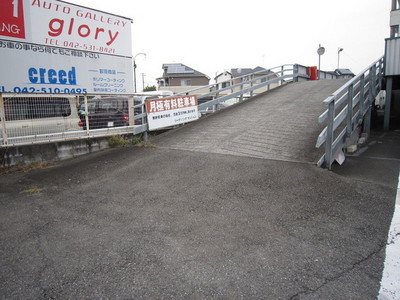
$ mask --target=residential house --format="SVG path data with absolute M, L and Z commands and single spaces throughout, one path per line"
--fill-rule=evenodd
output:
M 163 64 L 162 68 L 163 70 L 163 77 L 157 78 L 158 86 L 158 90 L 169 90 L 175 93 L 177 93 L 194 89 L 197 87 L 205 86 L 209 85 L 210 77 L 198 71 L 183 64 L 179 63 L 175 63 L 173 64 Z M 207 87 L 203 90 L 196 91 L 196 95 L 197 94 L 205 93 L 209 91 Z
M 336 69 L 335 72 L 339 78 L 349 78 L 349 79 L 354 77 L 355 75 L 351 70 L 347 69 Z
M 221 89 L 241 83 L 245 83 L 253 79 L 262 77 L 267 75 L 271 75 L 268 77 L 262 78 L 254 83 L 254 85 L 279 77 L 269 70 L 268 70 L 259 66 L 253 69 L 249 68 L 234 68 L 229 71 L 225 71 L 221 73 L 215 77 L 216 87 L 217 89 Z M 266 86 L 256 92 L 259 93 L 278 86 L 280 84 L 277 82 Z M 220 94 L 227 94 L 239 90 L 240 86 L 234 88 L 226 90 Z M 245 86 L 248 87 L 248 85 Z

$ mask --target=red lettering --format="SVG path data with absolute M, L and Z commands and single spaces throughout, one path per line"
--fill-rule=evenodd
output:
M 102 28 L 96 28 L 95 38 L 97 41 L 100 32 L 104 32 L 104 29 Z
M 81 24 L 76 29 L 75 24 L 75 19 L 71 18 L 69 21 L 67 33 L 69 35 L 73 35 L 75 31 L 80 37 L 85 38 L 90 36 L 94 32 L 93 39 L 97 40 L 101 37 L 106 39 L 105 41 L 108 46 L 112 44 L 117 38 L 119 34 L 119 31 L 114 32 L 110 30 L 105 31 L 105 29 L 100 27 L 92 28 L 86 24 Z M 59 36 L 63 33 L 65 22 L 63 19 L 54 19 L 50 20 L 49 25 L 49 29 L 48 34 L 53 37 Z
M 74 18 L 71 18 L 70 22 L 69 31 L 68 29 L 68 34 L 71 35 L 72 33 L 74 21 Z
M 85 25 L 80 25 L 78 28 L 78 33 L 81 37 L 85 37 L 89 36 L 91 31 L 90 30 L 89 26 L 84 24 Z M 86 29 L 86 33 L 82 33 L 82 29 Z
M 49 27 L 50 31 L 48 31 L 48 33 L 49 35 L 55 37 L 53 36 L 58 36 L 62 33 L 64 24 L 64 20 L 56 19 L 52 19 L 49 23 Z

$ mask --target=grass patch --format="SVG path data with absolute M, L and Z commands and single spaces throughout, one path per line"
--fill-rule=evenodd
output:
M 36 194 L 40 193 L 45 190 L 44 188 L 32 187 L 32 188 L 22 191 L 22 193 L 31 194 L 29 195 Z
M 19 165 L 10 167 L 5 167 L 1 168 L 0 166 L 0 175 L 4 175 L 17 172 L 27 173 L 27 172 L 38 169 L 42 169 L 50 167 L 54 165 L 54 163 L 38 162 L 37 163 L 27 164 L 26 165 L 24 164 Z
M 116 136 L 111 136 L 108 140 L 109 146 L 112 147 L 125 147 L 133 144 L 133 141 L 129 139 L 128 138 L 121 135 L 114 135 Z
M 148 141 L 141 141 L 135 145 L 138 147 L 152 148 L 156 148 L 156 146 L 152 144 Z
M 155 148 L 156 147 L 148 142 L 149 141 L 144 141 L 141 136 L 135 136 L 132 138 L 127 137 L 127 136 L 120 135 L 116 135 L 109 138 L 108 141 L 110 147 L 124 147 L 128 146 L 135 145 L 139 147 Z

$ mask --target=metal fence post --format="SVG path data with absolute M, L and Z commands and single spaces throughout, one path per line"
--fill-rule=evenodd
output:
M 133 126 L 135 125 L 134 112 L 134 97 L 133 95 L 129 95 L 128 98 L 128 108 L 129 122 L 129 126 Z
M 88 130 L 90 130 L 89 117 L 88 105 L 87 100 L 87 96 L 85 93 L 84 98 L 85 114 L 86 130 L 88 136 L 90 135 L 90 131 Z
M 383 72 L 383 58 L 378 62 L 379 64 L 378 77 L 379 83 L 378 81 L 379 90 L 383 89 L 382 88 Z
M 253 87 L 254 83 L 253 84 L 254 75 L 253 73 L 250 77 L 250 86 Z M 250 93 L 250 97 L 253 97 L 253 90 L 251 90 Z
M 365 104 L 365 94 L 364 96 L 365 88 L 365 76 L 363 73 L 360 78 L 360 105 L 361 117 L 363 117 L 366 109 Z
M 375 64 L 370 70 L 370 73 L 372 73 L 371 80 L 373 84 L 372 87 L 372 97 L 374 100 L 377 95 L 377 90 L 376 92 L 377 86 L 377 76 L 376 72 L 377 68 Z
M 240 89 L 241 93 L 239 98 L 239 102 L 242 102 L 243 100 L 243 89 L 244 85 L 243 82 L 243 78 L 240 80 L 242 80 L 242 84 L 240 85 Z
M 333 155 L 332 151 L 334 132 L 333 133 L 335 107 L 335 99 L 333 99 L 329 104 L 328 110 L 327 129 L 327 134 L 325 144 L 325 163 L 327 166 L 329 170 L 331 170 L 331 166 L 333 163 Z
M 347 112 L 347 119 L 346 132 L 346 136 L 348 139 L 351 135 L 353 130 L 352 118 L 353 120 L 353 84 L 351 84 L 348 89 L 348 93 Z
M 294 64 L 293 67 L 293 80 L 294 82 L 298 82 L 300 80 L 298 79 L 299 73 L 299 66 L 298 64 Z
M 0 113 L 1 131 L 3 139 L 2 145 L 6 145 L 8 144 L 8 140 L 6 124 L 5 113 L 3 97 L 1 93 L 0 94 Z

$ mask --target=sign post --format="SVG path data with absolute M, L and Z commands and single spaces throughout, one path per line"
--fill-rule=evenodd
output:
M 319 43 L 319 47 L 317 51 L 317 52 L 319 56 L 318 72 L 318 80 L 320 80 L 320 73 L 321 65 L 320 67 L 321 61 L 321 57 L 325 52 L 325 48 L 320 46 L 322 45 L 320 44 Z

